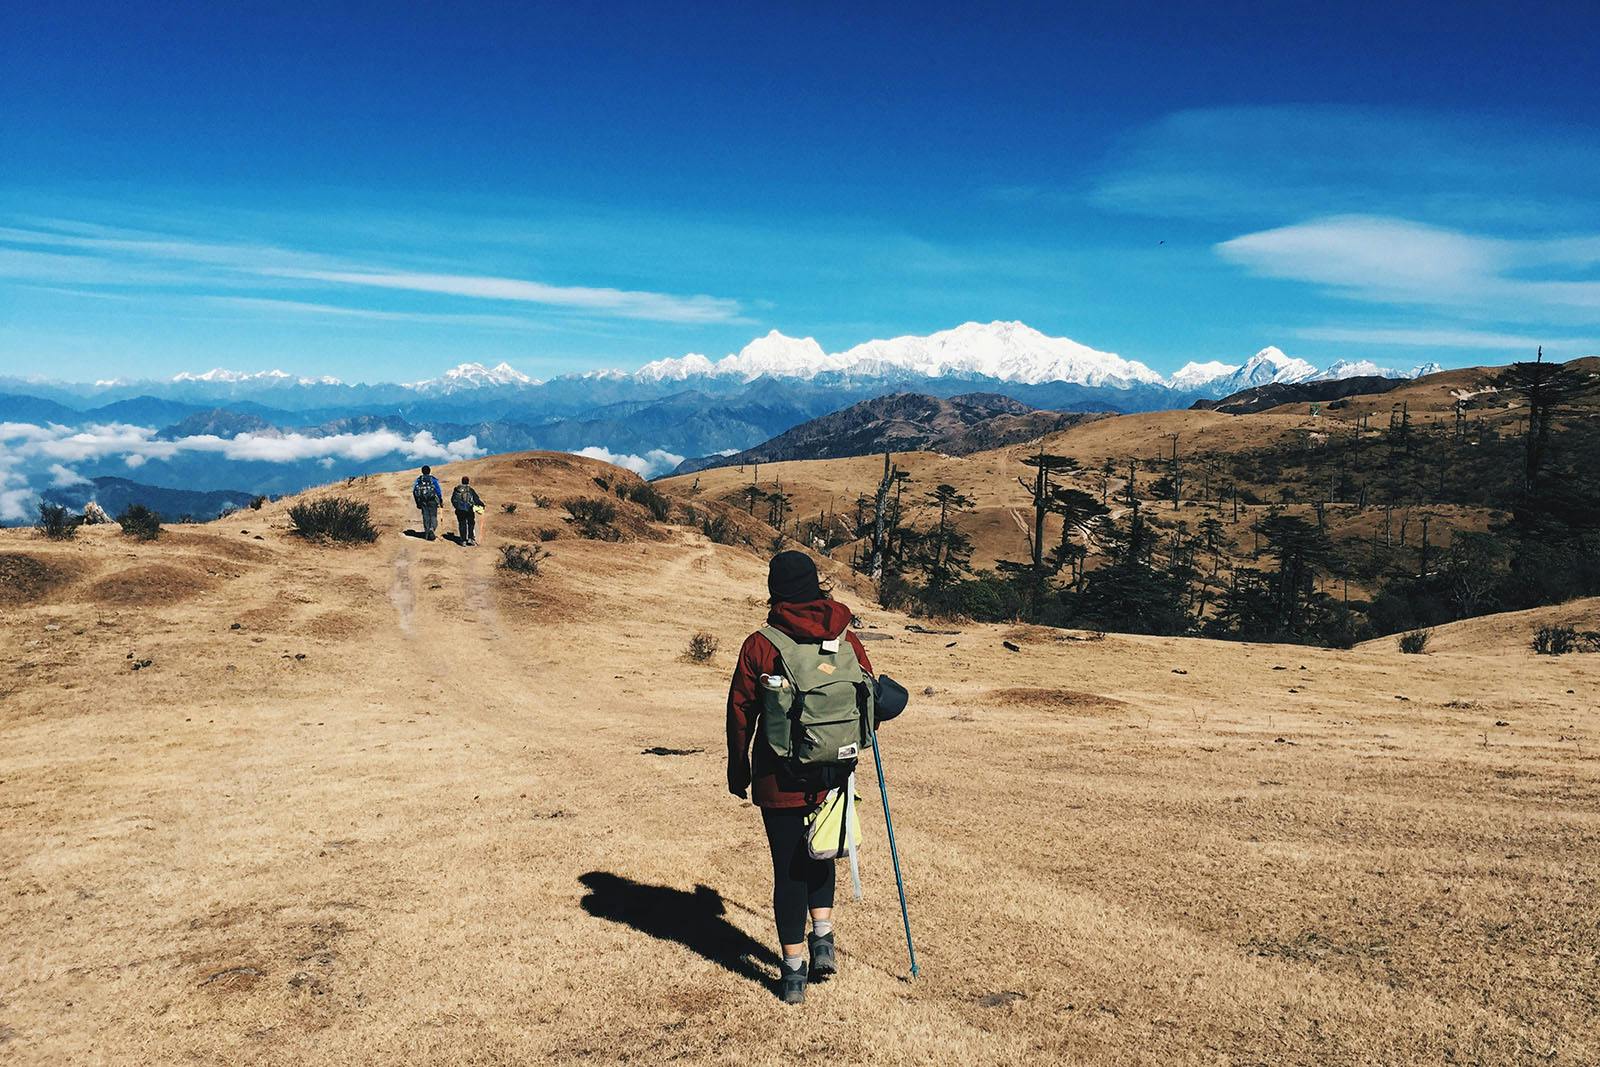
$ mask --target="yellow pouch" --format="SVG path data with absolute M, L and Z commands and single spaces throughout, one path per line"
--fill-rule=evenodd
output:
M 808 852 L 813 859 L 835 859 L 849 856 L 860 847 L 861 836 L 859 818 L 859 803 L 861 798 L 845 788 L 838 788 L 830 791 L 821 805 L 807 817 L 808 830 L 807 837 Z M 844 827 L 848 817 L 849 835 L 845 840 Z

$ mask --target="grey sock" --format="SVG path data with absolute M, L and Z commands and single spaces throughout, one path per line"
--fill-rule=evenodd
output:
M 803 966 L 803 958 L 799 956 L 785 956 L 783 959 L 783 969 L 789 972 L 799 972 Z
M 813 935 L 820 938 L 825 937 L 832 933 L 833 925 L 831 919 L 814 919 L 812 922 L 812 931 Z

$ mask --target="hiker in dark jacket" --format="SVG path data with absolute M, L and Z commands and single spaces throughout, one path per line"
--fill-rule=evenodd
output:
M 442 489 L 439 482 L 431 473 L 431 468 L 425 464 L 413 484 L 413 492 L 414 502 L 421 512 L 424 536 L 430 541 L 436 538 L 438 508 L 443 504 Z
M 460 483 L 452 491 L 451 502 L 457 518 L 459 538 L 464 545 L 476 546 L 476 509 L 484 508 L 484 503 L 470 483 L 469 476 L 462 476 Z
M 781 658 L 772 641 L 758 631 L 744 641 L 730 686 L 726 720 L 728 751 L 727 782 L 730 792 L 742 799 L 753 783 L 753 801 L 761 809 L 773 865 L 775 918 L 782 949 L 782 992 L 785 1002 L 802 1002 L 808 978 L 824 978 L 837 972 L 831 914 L 834 895 L 834 860 L 812 860 L 808 849 L 806 816 L 824 801 L 827 790 L 808 791 L 805 785 L 791 780 L 757 729 L 762 707 L 761 676 L 782 674 Z M 856 634 L 848 631 L 853 611 L 822 593 L 814 560 L 801 551 L 784 551 L 771 560 L 768 582 L 770 598 L 769 625 L 803 643 L 845 638 L 866 673 L 873 668 Z M 809 947 L 810 966 L 802 956 L 802 947 Z M 808 912 L 812 931 L 805 936 Z

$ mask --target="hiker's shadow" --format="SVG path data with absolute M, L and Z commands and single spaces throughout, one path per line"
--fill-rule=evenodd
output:
M 446 532 L 440 535 L 442 539 L 458 546 L 464 546 L 465 541 L 459 534 Z
M 403 531 L 404 536 L 419 539 L 426 539 L 427 534 L 423 531 L 411 529 L 407 529 Z
M 760 963 L 775 969 L 781 964 L 775 953 L 727 920 L 725 903 L 718 892 L 701 883 L 691 892 L 660 886 L 643 884 L 608 872 L 590 871 L 578 879 L 589 891 L 580 904 L 591 915 L 630 926 L 651 937 L 678 943 L 734 973 L 773 988 L 772 972 L 762 970 Z

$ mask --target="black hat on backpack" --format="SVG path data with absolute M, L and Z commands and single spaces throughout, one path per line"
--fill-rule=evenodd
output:
M 823 598 L 815 562 L 806 553 L 794 550 L 788 550 L 774 555 L 769 567 L 768 587 L 772 602 L 792 602 L 801 603 L 819 600 Z
M 907 706 L 909 694 L 905 687 L 886 675 L 879 674 L 874 681 L 874 700 L 877 722 L 885 722 L 891 720 L 901 714 Z

